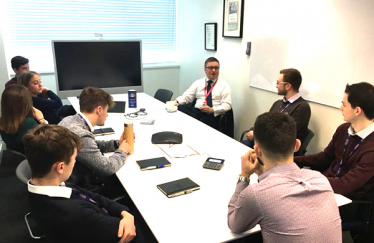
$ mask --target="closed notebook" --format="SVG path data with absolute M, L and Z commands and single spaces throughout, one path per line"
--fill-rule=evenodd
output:
M 155 158 L 149 159 L 136 161 L 141 170 L 146 170 L 162 168 L 166 167 L 171 166 L 171 163 L 164 157 L 157 157 L 159 158 Z
M 93 131 L 93 135 L 96 136 L 100 136 L 113 134 L 116 132 L 111 128 L 99 128 L 101 129 L 96 129 Z
M 163 192 L 168 198 L 175 197 L 181 195 L 187 194 L 200 189 L 200 186 L 187 177 L 185 178 L 158 185 L 157 184 L 157 188 Z

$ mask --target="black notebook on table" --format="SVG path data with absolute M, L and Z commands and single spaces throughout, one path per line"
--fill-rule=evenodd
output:
M 148 159 L 144 160 L 140 160 L 136 161 L 141 170 L 146 170 L 162 168 L 166 167 L 171 166 L 171 163 L 164 157 L 160 157 L 156 158 Z
M 168 198 L 175 197 L 181 195 L 187 194 L 200 189 L 200 186 L 187 177 L 182 179 L 181 179 L 162 184 L 158 185 L 157 186 L 158 189 L 165 194 Z

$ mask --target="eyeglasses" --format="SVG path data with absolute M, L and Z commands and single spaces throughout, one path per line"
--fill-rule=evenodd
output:
M 210 70 L 211 72 L 213 69 L 218 70 L 221 68 L 217 66 L 210 66 L 208 67 L 204 67 Z
M 282 84 L 287 84 L 289 82 L 281 82 L 277 80 L 276 83 L 277 85 Z

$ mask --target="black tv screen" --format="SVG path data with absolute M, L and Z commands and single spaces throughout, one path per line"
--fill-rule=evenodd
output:
M 113 41 L 103 40 L 81 41 L 58 41 L 54 40 L 52 44 L 54 52 L 56 83 L 58 94 L 64 98 L 70 96 L 78 95 L 85 86 L 92 86 L 102 88 L 110 93 L 124 93 L 131 89 L 143 91 L 142 84 L 141 40 L 119 40 Z

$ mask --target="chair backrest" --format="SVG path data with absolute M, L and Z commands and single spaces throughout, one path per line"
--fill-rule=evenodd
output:
M 307 147 L 311 140 L 314 136 L 314 132 L 309 129 L 308 128 L 308 132 L 304 140 L 303 140 L 299 149 L 295 154 L 297 156 L 305 155 L 305 154 L 307 151 Z
M 163 89 L 158 89 L 155 94 L 154 97 L 155 98 L 165 103 L 168 101 L 170 101 L 173 95 L 173 92 L 169 90 Z
M 218 130 L 223 133 L 232 138 L 234 138 L 234 119 L 233 110 L 231 109 L 225 113 L 221 115 L 218 126 Z
M 17 166 L 16 170 L 16 174 L 19 180 L 20 180 L 26 184 L 31 178 L 31 169 L 29 165 L 27 160 L 25 159 Z

